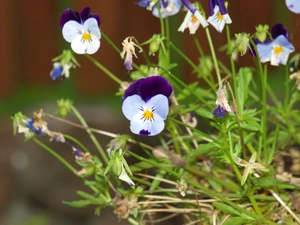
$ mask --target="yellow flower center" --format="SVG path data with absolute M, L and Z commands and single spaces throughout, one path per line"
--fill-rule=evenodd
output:
M 191 22 L 193 23 L 197 22 L 198 19 L 194 16 L 192 16 Z
M 88 33 L 84 32 L 82 36 L 82 38 L 84 41 L 88 41 L 91 40 L 91 36 L 90 33 Z
M 218 21 L 219 20 L 223 20 L 223 15 L 219 12 L 217 16 Z
M 153 111 L 151 111 L 148 109 L 146 109 L 143 114 L 143 119 L 148 120 L 153 120 L 154 119 L 154 115 Z
M 275 54 L 277 55 L 281 53 L 283 53 L 283 49 L 282 46 L 276 46 L 274 49 Z

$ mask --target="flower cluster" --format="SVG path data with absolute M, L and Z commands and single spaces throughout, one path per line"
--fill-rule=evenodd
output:
M 100 25 L 100 17 L 96 14 L 92 14 L 91 10 L 88 6 L 79 13 L 71 9 L 66 9 L 63 13 L 60 19 L 60 25 L 62 28 L 62 33 L 64 38 L 67 42 L 71 43 L 71 47 L 74 52 L 78 54 L 94 54 L 100 47 L 100 41 L 101 35 L 99 27 Z
M 150 76 L 152 77 L 143 78 L 136 81 L 131 84 L 125 92 L 123 98 L 122 111 L 126 118 L 131 121 L 130 126 L 131 131 L 136 134 L 141 135 L 151 136 L 159 134 L 164 128 L 164 121 L 167 117 L 169 111 L 169 107 L 168 98 L 172 93 L 173 89 L 166 79 L 160 76 Z
M 159 0 L 159 2 L 157 6 L 156 4 L 157 0 L 142 0 L 136 4 L 140 6 L 141 7 L 146 8 L 151 11 L 154 16 L 160 18 L 160 15 L 163 19 L 164 18 L 177 14 L 180 10 L 182 6 L 182 4 L 181 0 Z

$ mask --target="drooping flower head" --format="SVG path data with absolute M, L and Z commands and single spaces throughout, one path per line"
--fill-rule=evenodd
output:
M 182 4 L 181 0 L 142 0 L 136 3 L 136 4 L 140 6 L 141 7 L 146 8 L 151 11 L 154 16 L 158 18 L 159 18 L 161 14 L 162 19 L 163 18 L 177 14 L 180 10 L 182 6 Z M 159 5 L 159 7 L 157 7 L 157 6 L 157 1 Z M 160 8 L 160 13 L 159 11 Z
M 272 65 L 277 66 L 281 64 L 285 65 L 287 63 L 288 57 L 290 53 L 294 52 L 294 47 L 290 42 L 289 32 L 287 30 L 284 25 L 280 24 L 277 24 L 273 26 L 271 31 L 271 35 L 273 39 L 272 41 L 266 41 L 263 43 L 261 43 L 257 41 L 257 44 L 256 44 L 260 59 L 263 63 L 270 61 Z
M 226 97 L 226 86 L 222 87 L 223 86 L 220 86 L 216 94 L 217 94 L 216 106 L 212 113 L 213 113 L 213 115 L 219 118 L 223 118 L 226 114 L 227 112 L 231 112 L 231 109 L 228 103 L 228 101 Z
M 100 41 L 101 35 L 99 27 L 100 25 L 100 17 L 96 14 L 92 14 L 91 10 L 88 6 L 79 13 L 71 9 L 66 9 L 63 13 L 60 19 L 60 25 L 62 28 L 63 37 L 67 42 L 71 43 L 71 47 L 74 52 L 78 54 L 93 54 L 99 49 L 100 45 Z
M 142 52 L 142 48 L 136 44 L 133 40 L 137 41 L 136 40 L 134 37 L 126 37 L 122 43 L 123 47 L 123 50 L 120 55 L 122 59 L 123 58 L 124 58 L 126 53 L 126 57 L 124 63 L 125 68 L 129 71 L 133 69 L 132 66 L 132 65 L 133 59 L 132 61 L 133 55 L 137 58 L 137 56 L 135 52 L 135 48 L 136 46 L 139 50 L 139 52 Z
M 298 0 L 286 0 L 286 4 L 289 10 L 297 14 L 299 14 L 300 12 L 300 1 Z
M 188 11 L 183 22 L 179 28 L 178 31 L 185 32 L 183 31 L 187 28 L 189 28 L 190 34 L 195 34 L 196 30 L 199 28 L 200 24 L 204 27 L 204 28 L 208 26 L 208 24 L 206 20 L 202 15 L 198 9 L 191 3 L 187 0 L 182 0 L 183 4 L 188 8 Z
M 123 102 L 122 109 L 123 113 L 127 119 L 131 121 L 130 126 L 131 131 L 136 134 L 140 135 L 153 136 L 159 134 L 164 128 L 164 121 L 167 117 L 169 111 L 169 107 L 168 98 L 173 91 L 173 87 L 168 82 L 166 79 L 160 76 L 151 76 L 149 77 L 140 79 L 132 83 L 125 92 L 123 98 Z
M 225 26 L 225 24 L 231 24 L 232 22 L 232 21 L 228 13 L 225 5 L 224 0 L 209 0 L 209 12 L 210 16 L 207 20 L 218 32 L 222 32 Z

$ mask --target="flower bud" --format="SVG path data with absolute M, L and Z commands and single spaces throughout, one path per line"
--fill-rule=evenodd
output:
M 269 31 L 269 26 L 267 25 L 257 25 L 259 26 L 255 27 L 256 31 L 255 35 L 257 39 L 261 42 L 263 42 L 267 39 L 268 29 Z
M 72 108 L 73 102 L 71 100 L 67 99 L 61 99 L 57 101 L 58 111 L 59 116 L 62 116 L 60 117 L 65 118 L 70 110 L 71 106 Z
M 238 33 L 240 34 L 235 34 L 236 39 L 235 43 L 233 47 L 233 49 L 241 53 L 241 56 L 245 54 L 248 50 L 249 46 L 249 36 L 251 35 L 244 33 Z

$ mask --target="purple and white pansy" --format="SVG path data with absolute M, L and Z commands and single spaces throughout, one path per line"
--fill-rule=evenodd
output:
M 163 130 L 165 125 L 164 120 L 166 120 L 169 110 L 169 106 L 168 97 L 172 94 L 173 90 L 172 84 L 171 86 L 166 79 L 160 76 L 151 76 L 149 77 L 140 79 L 132 83 L 126 90 L 124 94 L 123 99 L 122 110 L 124 115 L 130 122 L 130 130 L 135 134 L 141 135 L 152 136 L 159 134 Z
M 100 25 L 100 17 L 96 14 L 92 14 L 91 10 L 88 6 L 79 13 L 71 9 L 66 9 L 63 13 L 60 19 L 60 25 L 62 28 L 62 33 L 64 38 L 67 42 L 71 43 L 71 47 L 74 52 L 78 54 L 94 54 L 100 47 L 100 41 L 101 35 L 99 27 Z
M 136 3 L 136 4 L 151 11 L 154 16 L 158 18 L 159 18 L 161 14 L 162 19 L 163 18 L 177 14 L 180 10 L 182 6 L 182 4 L 181 0 L 142 0 Z M 158 2 L 159 2 L 159 7 L 155 4 Z M 160 10 L 160 12 L 159 13 L 158 7 Z
M 299 14 L 300 12 L 300 1 L 298 0 L 287 0 L 285 1 L 287 6 L 289 10 L 297 14 Z
M 201 24 L 203 28 L 207 27 L 208 25 L 207 21 L 195 6 L 187 0 L 182 0 L 182 3 L 187 7 L 188 11 L 185 17 L 183 22 L 180 26 L 178 30 L 178 31 L 183 32 L 187 28 L 189 28 L 190 34 L 195 34 L 196 30 L 199 28 L 200 24 Z
M 280 24 L 277 24 L 273 26 L 271 31 L 271 35 L 273 39 L 272 41 L 266 41 L 263 43 L 259 42 L 256 44 L 258 53 L 260 58 L 261 62 L 265 63 L 270 61 L 272 65 L 277 66 L 280 64 L 286 65 L 287 61 L 290 53 L 294 52 L 294 47 L 290 42 L 289 32 L 287 30 L 284 25 Z
M 232 22 L 232 21 L 228 13 L 225 5 L 224 0 L 209 0 L 209 13 L 210 15 L 208 19 L 207 20 L 218 32 L 222 32 L 225 26 L 225 24 L 231 24 Z

